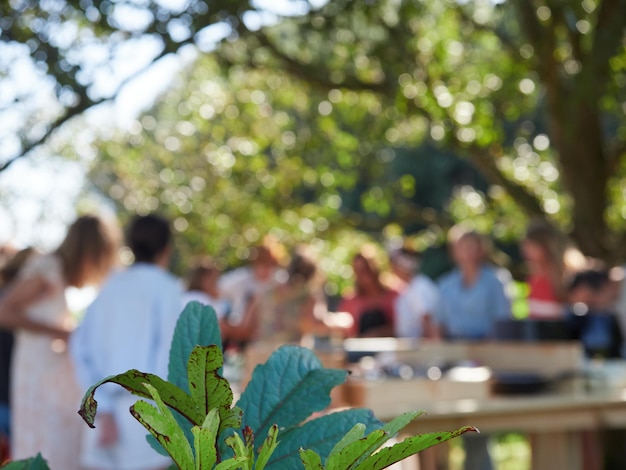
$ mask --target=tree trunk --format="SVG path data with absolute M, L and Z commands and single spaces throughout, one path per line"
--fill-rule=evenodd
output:
M 610 236 L 605 217 L 605 212 L 608 204 L 607 187 L 608 178 L 606 160 L 606 150 L 599 111 L 596 106 L 591 106 L 584 101 L 579 100 L 574 106 L 568 106 L 568 115 L 563 117 L 560 123 L 553 122 L 552 126 L 560 127 L 561 140 L 555 144 L 561 165 L 560 169 L 564 188 L 572 196 L 572 226 L 571 235 L 578 246 L 586 255 L 608 260 L 612 253 Z

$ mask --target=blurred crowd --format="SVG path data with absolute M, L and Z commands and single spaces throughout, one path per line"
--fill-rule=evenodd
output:
M 95 216 L 81 216 L 70 227 L 60 247 L 49 253 L 3 247 L 0 253 L 0 427 L 3 457 L 26 458 L 41 452 L 53 470 L 91 469 L 142 470 L 168 468 L 168 459 L 152 451 L 145 440 L 145 431 L 128 412 L 133 397 L 119 388 L 103 386 L 95 395 L 99 405 L 95 431 L 87 428 L 76 415 L 83 392 L 100 379 L 134 368 L 166 377 L 169 347 L 178 315 L 187 303 L 193 301 L 214 307 L 226 348 L 242 349 L 257 342 L 310 344 L 310 338 L 394 337 L 433 340 L 540 339 L 580 340 L 588 357 L 619 358 L 623 355 L 623 339 L 626 326 L 626 290 L 622 268 L 582 257 L 556 229 L 543 223 L 531 223 L 520 246 L 527 269 L 528 313 L 524 320 L 512 317 L 512 277 L 508 270 L 491 262 L 491 239 L 458 225 L 449 231 L 448 242 L 454 269 L 435 280 L 420 271 L 421 254 L 405 246 L 385 251 L 375 245 L 364 245 L 352 258 L 353 283 L 336 302 L 325 295 L 325 278 L 308 246 L 295 246 L 288 257 L 284 246 L 269 238 L 250 249 L 250 260 L 245 266 L 224 272 L 208 257 L 200 256 L 192 265 L 184 282 L 168 272 L 172 250 L 172 234 L 167 220 L 155 214 L 133 218 L 123 235 L 115 225 Z M 98 286 L 98 294 L 78 325 L 66 302 L 67 287 Z M 132 251 L 134 262 L 124 268 L 117 263 L 122 242 Z

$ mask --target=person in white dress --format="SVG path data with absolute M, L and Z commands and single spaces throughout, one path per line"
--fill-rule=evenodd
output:
M 117 241 L 114 230 L 97 217 L 83 215 L 70 226 L 66 237 L 57 250 L 50 254 L 35 256 L 27 262 L 0 303 L 0 323 L 4 328 L 16 330 L 16 340 L 13 358 L 11 383 L 12 455 L 13 459 L 26 459 L 40 453 L 47 460 L 51 470 L 72 470 L 80 468 L 77 458 L 80 445 L 80 430 L 83 425 L 77 411 L 80 405 L 81 391 L 75 379 L 74 369 L 65 342 L 75 326 L 66 302 L 65 289 L 70 286 L 79 287 L 100 282 L 111 269 L 117 254 Z
M 128 244 L 135 257 L 135 263 L 127 269 L 116 273 L 110 277 L 95 300 L 88 308 L 84 319 L 74 335 L 70 344 L 80 384 L 85 389 L 107 376 L 122 373 L 130 369 L 136 369 L 166 378 L 169 352 L 175 326 L 182 309 L 182 286 L 178 279 L 167 272 L 171 250 L 170 240 L 171 234 L 168 221 L 156 215 L 136 217 L 131 223 L 127 234 Z M 146 441 L 147 430 L 131 416 L 128 408 L 138 399 L 117 385 L 106 384 L 95 391 L 98 408 L 94 430 L 84 426 L 82 451 L 79 461 L 86 470 L 149 470 L 167 468 L 171 460 L 155 452 Z

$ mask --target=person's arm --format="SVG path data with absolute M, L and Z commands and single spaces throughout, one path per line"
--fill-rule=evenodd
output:
M 423 338 L 442 340 L 442 329 L 440 325 L 440 316 L 439 312 L 442 307 L 440 292 L 436 284 L 431 281 L 425 281 L 422 286 L 421 293 L 423 300 L 425 312 L 422 319 Z
M 492 306 L 494 314 L 495 319 L 504 319 L 512 317 L 511 305 L 511 301 L 506 292 L 505 287 L 496 276 L 495 280 L 492 298 L 493 304 Z
M 301 306 L 299 322 L 300 332 L 302 336 L 309 334 L 312 334 L 320 336 L 328 335 L 330 330 L 324 322 L 324 316 L 327 310 L 324 301 L 314 295 L 310 295 L 307 299 L 305 303 Z
M 410 291 L 408 291 L 401 295 L 396 299 L 394 307 L 395 315 L 394 327 L 395 329 L 395 336 L 399 338 L 417 338 L 420 334 L 418 323 L 420 321 L 418 313 L 416 314 L 419 309 L 415 304 Z
M 253 338 L 257 330 L 258 322 L 258 312 L 260 301 L 259 296 L 255 296 L 248 304 L 241 322 L 234 324 L 225 319 L 219 321 L 223 341 L 228 340 L 247 341 Z
M 377 327 L 368 329 L 366 332 L 360 335 L 361 337 L 376 338 L 393 338 L 395 333 L 393 325 L 385 325 Z
M 105 333 L 105 328 L 98 324 L 99 320 L 98 315 L 100 307 L 100 299 L 97 298 L 88 308 L 82 322 L 70 336 L 69 349 L 78 383 L 84 391 L 106 375 L 98 371 L 97 357 L 105 352 L 100 350 L 99 340 L 107 341 L 108 337 Z M 104 384 L 97 390 L 98 410 L 97 422 L 98 432 L 98 443 L 100 447 L 105 448 L 113 445 L 119 441 L 119 430 L 113 413 L 114 409 L 114 397 L 119 392 L 114 384 Z
M 22 329 L 41 334 L 46 334 L 52 337 L 67 340 L 71 329 L 67 327 L 62 327 L 48 324 L 29 318 L 26 312 L 29 307 L 49 298 L 55 294 L 62 286 L 55 285 L 42 277 L 35 277 L 16 280 L 9 290 L 0 302 L 0 326 L 11 330 Z
M 445 278 L 435 284 L 438 294 L 438 300 L 436 312 L 433 312 L 437 326 L 438 338 L 445 339 L 449 336 L 448 319 L 450 314 L 449 309 L 449 304 L 448 300 L 450 295 L 446 296 L 446 289 Z

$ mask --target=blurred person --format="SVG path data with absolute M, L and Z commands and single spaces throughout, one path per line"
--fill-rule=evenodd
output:
M 200 302 L 201 304 L 213 307 L 218 319 L 222 319 L 227 316 L 229 309 L 228 302 L 220 297 L 218 282 L 221 272 L 214 262 L 208 258 L 204 258 L 194 264 L 189 273 L 187 279 L 187 289 L 183 296 L 183 306 L 192 301 Z
M 622 265 L 617 267 L 612 268 L 610 272 L 610 276 L 615 295 L 615 299 L 613 304 L 612 309 L 616 314 L 623 336 L 626 337 L 626 265 Z
M 443 337 L 452 340 L 483 340 L 489 338 L 497 321 L 511 317 L 511 306 L 498 271 L 486 262 L 488 254 L 487 243 L 483 236 L 473 231 L 468 231 L 459 226 L 454 226 L 448 235 L 453 260 L 457 266 L 453 271 L 443 276 L 439 282 L 441 301 L 439 320 L 442 330 Z M 462 437 L 466 453 L 464 464 L 464 470 L 493 470 L 493 464 L 489 450 L 489 437 L 486 433 Z
M 450 241 L 452 257 L 456 267 L 449 273 L 443 276 L 438 283 L 441 297 L 441 305 L 439 319 L 444 337 L 450 339 L 475 340 L 487 339 L 492 333 L 493 326 L 497 320 L 511 318 L 511 306 L 499 270 L 487 263 L 487 244 L 483 236 L 473 231 L 464 231 L 458 227 L 451 230 Z
M 81 216 L 69 227 L 66 237 L 58 248 L 50 254 L 30 257 L 0 302 L 0 325 L 16 331 L 16 341 L 13 356 L 11 385 L 12 457 L 16 459 L 30 458 L 40 452 L 53 470 L 79 469 L 80 431 L 82 424 L 75 416 L 81 400 L 81 391 L 75 379 L 74 368 L 65 345 L 75 325 L 67 306 L 65 291 L 70 286 L 79 288 L 89 285 L 97 285 L 105 278 L 115 261 L 117 253 L 117 237 L 114 229 L 95 216 Z
M 586 354 L 589 358 L 620 358 L 622 353 L 623 337 L 617 318 L 613 310 L 615 291 L 612 286 L 609 271 L 604 269 L 588 269 L 575 274 L 568 287 L 568 293 L 569 307 L 566 313 L 566 318 L 572 339 L 581 341 Z
M 134 369 L 167 377 L 170 346 L 176 323 L 182 309 L 182 284 L 167 271 L 172 249 L 169 221 L 157 215 L 136 216 L 127 228 L 127 244 L 134 256 L 134 263 L 126 269 L 113 274 L 108 280 L 95 300 L 88 308 L 83 321 L 72 338 L 71 350 L 79 380 L 84 390 L 105 377 Z M 146 470 L 167 468 L 171 459 L 155 452 L 147 442 L 145 429 L 129 412 L 129 408 L 136 400 L 130 393 L 112 384 L 105 384 L 97 390 L 98 412 L 95 423 L 96 429 L 90 429 L 83 423 L 83 448 L 81 454 L 73 456 L 85 470 Z
M 354 274 L 354 286 L 352 291 L 342 297 L 337 308 L 338 312 L 347 312 L 353 317 L 353 325 L 347 330 L 346 334 L 351 337 L 390 337 L 394 336 L 395 314 L 394 306 L 398 295 L 397 291 L 389 287 L 382 281 L 381 270 L 375 256 L 374 246 L 366 245 L 353 257 L 352 266 Z
M 438 287 L 430 278 L 420 272 L 420 260 L 419 255 L 416 251 L 406 248 L 402 248 L 391 252 L 390 259 L 392 270 L 404 285 L 395 303 L 395 333 L 397 337 L 412 338 L 438 338 L 440 334 L 437 323 L 437 316 L 440 305 L 440 296 Z
M 5 440 L 5 445 L 8 445 L 10 434 L 10 388 L 11 364 L 14 341 L 14 336 L 13 331 L 0 328 L 0 434 Z M 19 251 L 9 250 L 5 249 L 3 254 L 8 258 L 0 270 L 0 299 L 10 284 L 17 276 L 20 270 L 27 260 L 37 252 L 32 248 L 26 248 Z M 3 456 L 0 450 L 0 464 L 3 460 Z
M 222 275 L 218 282 L 219 296 L 230 304 L 229 322 L 236 324 L 242 321 L 254 297 L 273 287 L 276 283 L 281 272 L 280 265 L 282 246 L 271 237 L 266 237 L 260 245 L 251 248 L 249 265 L 235 269 Z
M 530 319 L 541 320 L 551 320 L 563 318 L 566 297 L 564 280 L 565 276 L 565 266 L 564 262 L 565 248 L 563 237 L 552 227 L 542 222 L 537 222 L 530 225 L 521 244 L 521 250 L 529 271 L 527 280 L 529 287 L 528 303 Z
M 299 343 L 305 336 L 320 332 L 324 327 L 323 318 L 326 312 L 326 303 L 323 291 L 320 273 L 315 261 L 310 252 L 303 246 L 299 246 L 294 252 L 286 270 L 287 278 L 259 296 L 256 301 L 258 327 L 255 336 L 257 340 L 287 343 Z

